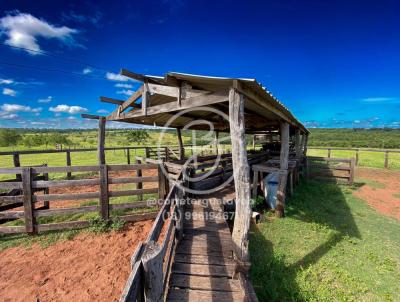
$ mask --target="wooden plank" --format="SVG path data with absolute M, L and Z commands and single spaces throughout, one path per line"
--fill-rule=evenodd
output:
M 173 264 L 172 271 L 173 273 L 191 275 L 200 276 L 223 277 L 232 277 L 234 272 L 235 266 L 233 265 L 229 265 L 221 266 L 217 265 L 199 264 L 176 263 Z
M 0 174 L 13 174 L 20 173 L 22 172 L 22 168 L 0 168 Z
M 129 107 L 133 106 L 136 101 L 137 100 L 142 96 L 143 90 L 143 86 L 142 86 L 130 96 L 127 101 L 126 101 L 121 105 L 120 110 L 121 114 L 124 111 Z M 137 108 L 139 108 L 139 104 L 138 106 L 134 106 Z
M 26 230 L 25 226 L 0 226 L 0 233 L 9 234 L 25 233 L 26 231 Z
M 156 243 L 153 240 L 146 244 L 144 253 L 142 257 L 142 262 L 144 273 L 144 281 L 145 296 L 146 302 L 158 302 L 162 301 L 163 293 L 163 272 L 162 270 L 163 260 L 160 246 Z
M 250 193 L 250 169 L 247 160 L 246 140 L 245 133 L 244 106 L 244 96 L 237 92 L 239 82 L 235 81 L 234 84 L 235 87 L 230 89 L 229 94 L 229 106 L 230 132 L 232 148 L 232 160 L 235 189 L 236 202 L 234 227 L 232 233 L 232 238 L 235 245 L 235 252 L 237 257 L 243 261 L 247 261 L 249 256 L 248 251 L 248 233 L 250 225 L 251 212 L 250 203 L 251 196 Z
M 110 210 L 125 209 L 142 208 L 151 207 L 148 201 L 144 201 L 136 202 L 137 201 L 133 202 L 124 203 L 116 204 L 110 204 L 109 206 Z
M 119 216 L 117 217 L 120 219 L 127 222 L 134 222 L 146 220 L 151 220 L 155 218 L 158 214 L 158 212 L 148 212 L 146 213 L 138 214 L 134 214 Z
M 153 182 L 158 182 L 158 176 L 148 176 L 144 177 L 136 177 L 118 178 L 113 178 L 109 177 L 108 182 L 110 184 L 123 184 L 134 183 Z
M 0 203 L 1 205 L 5 205 L 17 203 L 22 203 L 23 201 L 23 196 L 21 195 L 19 196 L 0 196 Z
M 170 289 L 167 299 L 168 302 L 182 301 L 186 301 L 219 302 L 224 302 L 228 301 L 237 302 L 241 302 L 246 301 L 243 293 L 239 292 L 233 292 L 229 293 L 221 291 L 207 291 L 201 290 L 179 289 Z
M 141 110 L 142 115 L 147 116 L 147 109 L 149 106 L 149 95 L 148 86 L 148 82 L 146 81 L 143 86 L 143 89 L 141 93 L 142 99 L 142 112 Z
M 141 169 L 157 169 L 158 167 L 158 165 L 154 164 L 132 164 L 130 165 L 108 165 L 108 171 L 125 171 Z
M 185 288 L 193 290 L 201 290 L 235 292 L 241 292 L 240 281 L 238 280 L 234 280 L 227 278 L 219 278 L 198 276 L 178 274 L 172 274 L 170 281 L 170 288 L 176 287 L 181 288 Z
M 71 221 L 69 222 L 65 222 L 46 224 L 41 224 L 37 225 L 38 232 L 47 231 L 60 230 L 71 229 L 82 228 L 90 226 L 90 222 L 88 221 Z
M 20 157 L 19 153 L 14 153 L 13 155 L 13 159 L 14 167 L 20 167 Z M 16 178 L 17 180 L 21 180 L 21 174 L 16 174 Z
M 36 210 L 34 214 L 35 217 L 45 217 L 57 215 L 67 215 L 80 213 L 84 213 L 97 211 L 101 208 L 98 206 L 84 206 L 84 207 L 64 208 L 51 209 L 43 210 Z
M 81 117 L 84 118 L 89 119 L 93 119 L 97 120 L 101 118 L 102 117 L 98 115 L 88 114 L 81 114 Z
M 164 200 L 166 196 L 166 194 L 167 180 L 165 176 L 162 168 L 161 165 L 158 168 L 158 197 L 160 200 Z
M 32 173 L 38 174 L 41 173 L 54 173 L 75 172 L 98 172 L 100 169 L 98 165 L 96 166 L 73 166 L 67 167 L 69 166 L 59 167 L 44 167 L 46 166 L 40 167 L 32 167 Z
M 22 189 L 22 182 L 10 181 L 11 182 L 8 181 L 4 182 L 0 182 L 0 189 Z
M 125 196 L 138 195 L 149 194 L 158 193 L 158 188 L 152 188 L 148 189 L 135 189 L 131 190 L 115 191 L 109 191 L 109 197 L 116 197 Z
M 4 212 L 0 212 L 0 220 L 7 219 L 16 219 L 23 218 L 24 216 L 24 211 L 2 211 Z
M 123 100 L 119 100 L 107 97 L 101 96 L 100 99 L 101 102 L 104 102 L 118 105 L 122 105 L 124 102 Z
M 100 183 L 100 179 L 84 179 L 80 180 L 69 180 L 53 181 L 55 180 L 49 181 L 33 181 L 32 183 L 32 187 L 35 188 L 44 188 L 61 187 L 82 186 L 95 185 L 99 185 Z
M 22 173 L 23 193 L 24 215 L 25 224 L 26 232 L 30 233 L 34 233 L 36 232 L 35 227 L 36 222 L 33 214 L 34 210 L 33 195 L 31 184 L 32 178 L 31 168 L 27 167 L 22 169 Z
M 226 257 L 219 255 L 200 255 L 196 254 L 178 253 L 177 251 L 174 261 L 177 263 L 181 263 L 204 264 L 206 263 L 210 265 L 235 265 L 235 263 L 233 259 L 228 257 Z
M 233 259 L 233 253 L 232 249 L 228 250 L 228 249 L 215 248 L 215 250 L 212 246 L 190 245 L 186 245 L 182 243 L 181 243 L 177 246 L 176 253 L 179 254 L 183 254 L 211 256 L 215 256 L 220 257 L 229 258 Z
M 88 193 L 77 193 L 61 194 L 57 194 L 37 195 L 33 196 L 33 200 L 36 202 L 43 201 L 60 200 L 69 200 L 88 199 L 92 199 L 101 197 L 99 192 L 90 192 Z
M 103 164 L 101 165 L 100 166 L 100 194 L 99 198 L 100 208 L 100 215 L 103 220 L 108 220 L 109 218 L 109 206 L 108 175 L 108 169 L 107 165 Z

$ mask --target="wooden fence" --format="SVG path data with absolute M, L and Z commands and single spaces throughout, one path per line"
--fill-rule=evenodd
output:
M 400 150 L 384 149 L 359 148 L 350 148 L 330 147 L 308 147 L 308 150 L 326 150 L 327 152 L 327 157 L 331 159 L 331 155 L 332 151 L 336 150 L 345 151 L 354 151 L 355 153 L 355 165 L 358 166 L 360 157 L 360 152 L 372 152 L 383 153 L 384 155 L 384 168 L 389 168 L 389 154 L 392 153 L 399 153 L 400 155 Z
M 332 181 L 333 180 L 339 182 L 344 182 L 350 185 L 352 185 L 354 181 L 354 177 L 355 159 L 332 158 L 326 157 L 317 157 L 307 156 L 306 165 L 306 174 L 308 178 L 312 178 L 316 179 Z
M 149 208 L 148 201 L 129 202 L 116 204 L 110 203 L 110 198 L 117 197 L 138 195 L 140 199 L 145 194 L 158 194 L 158 198 L 164 200 L 168 184 L 158 165 L 150 164 L 134 164 L 130 165 L 102 165 L 96 166 L 34 167 L 0 168 L 0 174 L 8 174 L 21 175 L 21 179 L 0 182 L 0 189 L 5 190 L 21 189 L 22 195 L 12 196 L 0 196 L 0 205 L 8 205 L 12 204 L 23 205 L 23 210 L 4 211 L 0 213 L 0 219 L 24 219 L 25 226 L 0 226 L 0 233 L 34 233 L 43 231 L 75 228 L 88 226 L 91 222 L 84 220 L 44 224 L 38 223 L 37 218 L 58 215 L 67 215 L 91 212 L 98 212 L 103 220 L 110 220 L 110 210 L 126 209 Z M 37 174 L 83 172 L 97 172 L 100 177 L 75 180 L 37 180 Z M 36 203 L 43 202 L 51 205 L 51 201 L 83 200 L 98 199 L 98 205 L 68 208 L 42 209 L 35 207 Z M 98 186 L 94 191 L 82 193 L 42 194 L 36 194 L 38 189 L 82 187 L 83 186 Z M 136 221 L 156 217 L 156 211 L 151 213 L 119 216 L 117 218 L 127 221 Z M 114 177 L 112 173 L 122 171 L 135 171 L 136 177 Z M 136 189 L 113 190 L 113 184 L 136 184 Z M 144 170 L 158 170 L 155 176 L 141 176 Z M 142 183 L 157 183 L 157 187 L 149 188 L 143 188 Z

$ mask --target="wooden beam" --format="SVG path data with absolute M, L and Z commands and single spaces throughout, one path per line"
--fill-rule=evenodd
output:
M 149 92 L 148 83 L 146 82 L 143 86 L 142 92 L 141 97 L 142 95 L 142 111 L 141 109 L 142 115 L 147 116 L 147 108 L 149 105 Z
M 229 96 L 229 108 L 230 130 L 232 149 L 232 160 L 236 199 L 235 218 L 232 236 L 236 255 L 240 261 L 249 261 L 248 246 L 248 233 L 250 225 L 251 212 L 250 203 L 250 175 L 247 157 L 244 118 L 244 97 L 235 89 L 239 83 L 236 80 L 236 87 L 230 89 Z
M 105 134 L 106 118 L 102 117 L 99 120 L 98 139 L 98 157 L 99 165 L 104 165 L 105 163 L 105 152 L 104 148 L 105 142 Z
M 301 157 L 301 137 L 300 130 L 298 129 L 296 129 L 295 134 L 295 150 L 296 156 L 297 158 Z
M 184 152 L 185 153 L 183 145 L 182 137 L 181 133 L 181 129 L 179 128 L 175 129 L 177 130 L 178 141 L 179 155 L 179 159 L 182 160 L 183 160 L 185 156 Z
M 120 74 L 126 77 L 133 79 L 137 81 L 143 82 L 147 81 L 151 83 L 165 84 L 163 79 L 159 79 L 159 80 L 152 77 L 148 77 L 144 75 L 136 73 L 130 71 L 125 69 L 121 69 Z
M 280 163 L 280 170 L 282 171 L 280 174 L 277 196 L 276 214 L 279 218 L 284 216 L 285 201 L 285 197 L 287 181 L 288 172 L 289 152 L 289 124 L 285 122 L 281 122 L 281 140 Z
M 147 107 L 147 116 L 152 115 L 163 113 L 176 111 L 191 108 L 204 106 L 213 104 L 217 103 L 226 102 L 228 99 L 227 95 L 225 91 L 220 91 L 222 92 L 217 92 L 190 98 L 186 99 L 182 99 L 181 106 L 178 105 L 177 102 L 171 102 L 155 106 Z M 132 118 L 145 116 L 142 111 L 133 111 L 123 114 L 121 114 L 119 118 L 108 118 L 111 120 L 116 120 Z
M 101 103 L 102 102 L 110 103 L 118 105 L 122 105 L 124 102 L 123 100 L 119 100 L 107 97 L 101 96 L 100 99 Z
M 151 241 L 146 245 L 144 253 L 142 257 L 142 261 L 144 273 L 144 280 L 145 298 L 146 302 L 158 302 L 163 301 L 163 262 L 162 253 L 160 245 L 153 241 Z
M 83 118 L 90 119 L 95 119 L 97 120 L 101 118 L 102 117 L 98 115 L 86 114 L 81 114 L 82 119 Z

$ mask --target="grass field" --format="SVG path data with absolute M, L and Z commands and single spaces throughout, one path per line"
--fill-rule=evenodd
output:
M 349 188 L 336 185 L 310 181 L 302 184 L 297 188 L 293 197 L 289 199 L 287 207 L 287 217 L 283 219 L 267 219 L 252 229 L 250 241 L 251 260 L 253 264 L 251 271 L 251 277 L 260 301 L 400 301 L 400 222 L 380 215 L 363 201 L 354 197 L 352 193 L 357 187 Z

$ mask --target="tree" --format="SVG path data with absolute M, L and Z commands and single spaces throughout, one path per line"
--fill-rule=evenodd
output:
M 16 146 L 21 139 L 21 135 L 15 130 L 9 129 L 0 129 L 0 146 L 4 147 L 15 146 Z
M 127 132 L 126 138 L 129 142 L 134 143 L 141 144 L 147 141 L 150 137 L 150 136 L 146 130 L 131 130 Z
M 60 133 L 56 132 L 57 133 L 50 134 L 48 138 L 49 143 L 56 144 L 64 145 L 68 145 L 69 147 L 72 145 L 72 141 L 69 139 L 64 135 Z

